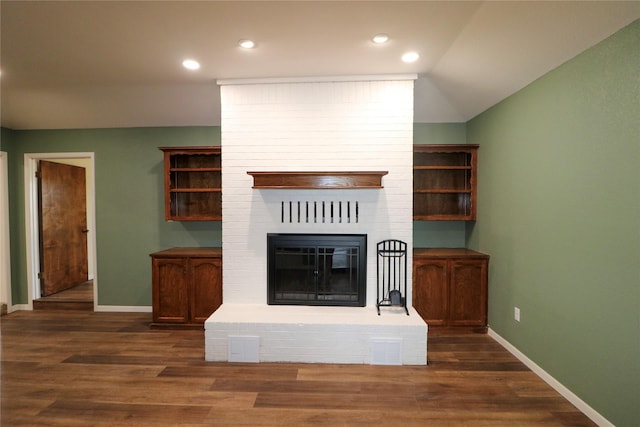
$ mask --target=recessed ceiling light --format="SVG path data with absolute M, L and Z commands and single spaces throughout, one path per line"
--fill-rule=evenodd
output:
M 241 40 L 238 42 L 239 46 L 245 49 L 251 49 L 255 47 L 255 43 L 252 40 L 244 39 L 245 40 Z
M 419 54 L 415 52 L 408 52 L 402 55 L 402 61 L 407 63 L 411 63 L 417 61 L 419 58 Z
M 200 63 L 192 59 L 187 59 L 182 62 L 183 67 L 190 70 L 198 70 L 200 67 Z
M 375 35 L 372 39 L 372 41 L 377 44 L 381 44 L 385 43 L 389 40 L 389 36 L 386 34 L 381 34 L 383 33 Z

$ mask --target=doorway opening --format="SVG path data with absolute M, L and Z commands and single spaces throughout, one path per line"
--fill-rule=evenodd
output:
M 25 191 L 28 292 L 29 309 L 43 308 L 43 304 L 48 308 L 87 309 L 95 310 L 97 303 L 96 250 L 94 153 L 25 153 Z M 82 169 L 85 180 L 84 204 L 86 208 L 86 223 L 78 224 L 78 231 L 86 240 L 86 252 L 80 256 L 86 260 L 84 270 L 80 275 L 59 266 L 57 262 L 47 261 L 47 254 L 59 250 L 60 240 L 68 238 L 69 232 L 63 232 L 56 236 L 54 226 L 54 235 L 47 240 L 47 235 L 42 233 L 43 226 L 47 223 L 46 216 L 53 213 L 41 208 L 42 199 L 37 173 L 41 164 L 69 165 L 70 170 Z M 42 284 L 46 283 L 47 275 L 51 278 L 53 274 L 64 277 L 68 273 L 73 286 L 69 289 L 59 288 L 50 288 L 45 290 Z M 64 206 L 56 208 L 67 210 Z

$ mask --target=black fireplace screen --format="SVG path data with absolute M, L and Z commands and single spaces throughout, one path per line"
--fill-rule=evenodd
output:
M 275 305 L 365 306 L 366 300 L 366 235 L 334 234 L 271 234 L 267 234 L 268 258 L 268 304 Z

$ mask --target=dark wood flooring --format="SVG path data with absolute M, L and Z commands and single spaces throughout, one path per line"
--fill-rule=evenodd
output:
M 202 330 L 149 330 L 150 314 L 44 310 L 13 312 L 1 318 L 1 403 L 0 422 L 1 426 L 209 426 L 547 426 L 593 426 L 592 422 L 486 334 L 431 332 L 428 341 L 429 366 L 387 366 L 320 364 L 248 364 L 210 363 L 204 361 L 204 334 Z

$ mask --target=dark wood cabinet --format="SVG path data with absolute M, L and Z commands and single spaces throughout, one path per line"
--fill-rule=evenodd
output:
M 221 183 L 221 147 L 213 147 L 159 147 L 164 153 L 164 173 L 165 219 L 185 221 L 196 220 L 222 220 Z
M 218 248 L 173 248 L 151 254 L 152 262 L 153 326 L 169 325 L 182 326 L 202 326 L 204 322 L 222 303 L 222 251 Z
M 434 248 L 432 249 L 414 249 L 413 256 L 413 306 L 429 326 L 455 326 L 478 327 L 487 328 L 487 303 L 489 255 L 467 249 L 457 248 Z
M 478 145 L 414 145 L 413 152 L 413 182 L 414 220 L 475 220 L 477 213 L 477 157 Z

